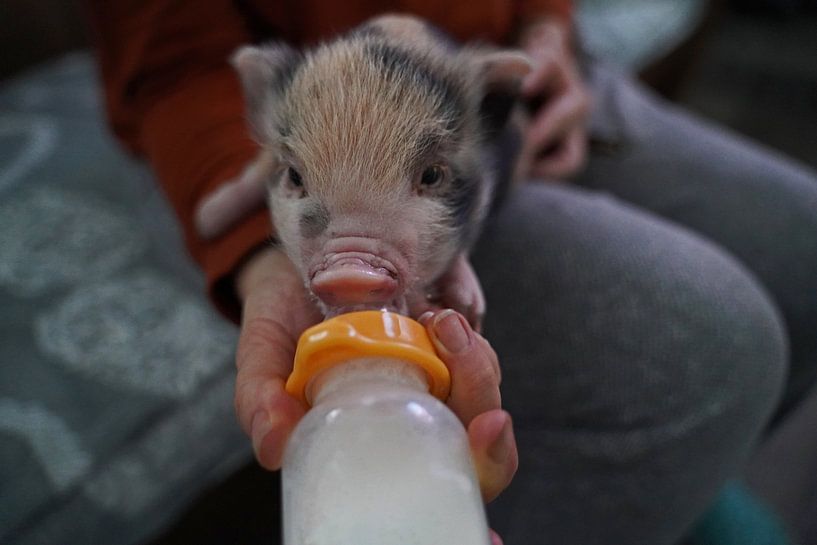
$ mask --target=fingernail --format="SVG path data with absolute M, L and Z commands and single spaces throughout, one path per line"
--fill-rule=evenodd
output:
M 257 459 L 260 455 L 260 450 L 263 439 L 272 428 L 273 427 L 273 423 L 267 412 L 262 410 L 257 412 L 253 417 L 251 425 L 251 438 L 254 451 Z
M 427 325 L 428 320 L 434 315 L 433 311 L 427 311 L 420 315 L 420 316 L 417 321 L 423 325 Z
M 434 328 L 437 338 L 448 352 L 455 354 L 461 352 L 469 346 L 470 342 L 470 338 L 462 318 L 454 311 L 449 309 L 444 311 L 436 316 L 434 322 Z
M 503 427 L 495 442 L 488 448 L 487 453 L 490 459 L 497 464 L 504 464 L 510 454 L 513 441 L 512 432 L 512 427 L 510 418 L 506 414 Z

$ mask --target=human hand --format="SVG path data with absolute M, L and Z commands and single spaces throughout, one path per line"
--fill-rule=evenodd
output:
M 255 254 L 245 263 L 236 276 L 236 291 L 243 304 L 242 321 L 236 357 L 237 373 L 235 391 L 235 407 L 242 429 L 250 436 L 256 458 L 263 467 L 272 470 L 280 468 L 285 443 L 307 408 L 285 391 L 285 383 L 292 369 L 297 341 L 302 331 L 322 320 L 320 312 L 310 300 L 301 278 L 292 263 L 282 250 L 270 247 Z
M 522 163 L 530 166 L 530 175 L 534 177 L 553 178 L 565 178 L 577 172 L 585 162 L 587 154 L 587 133 L 584 123 L 590 109 L 590 96 L 583 83 L 569 42 L 569 29 L 567 23 L 555 20 L 542 20 L 530 25 L 521 35 L 520 46 L 531 58 L 535 69 L 523 80 L 521 92 L 531 108 L 531 120 L 524 137 L 522 152 Z
M 480 282 L 470 263 L 467 253 L 463 252 L 456 257 L 447 271 L 431 286 L 421 292 L 411 294 L 408 299 L 409 313 L 413 316 L 421 315 L 427 311 L 435 311 L 449 308 L 460 312 L 467 320 L 472 328 L 479 333 L 481 329 L 482 320 L 485 313 L 486 304 Z
M 425 312 L 418 320 L 425 327 L 438 355 L 445 363 L 451 373 L 451 391 L 447 404 L 466 427 L 470 446 L 484 500 L 488 503 L 510 484 L 518 464 L 518 456 L 510 414 L 501 409 L 500 391 L 501 373 L 497 356 L 487 340 L 473 330 L 464 316 L 451 309 Z
M 291 369 L 298 337 L 306 328 L 320 321 L 322 317 L 310 300 L 301 279 L 286 255 L 281 250 L 270 248 L 257 253 L 243 266 L 236 279 L 236 287 L 244 305 L 242 324 L 236 359 L 238 370 L 235 395 L 236 409 L 242 428 L 251 437 L 256 458 L 263 467 L 272 470 L 280 468 L 285 445 L 292 431 L 307 409 L 285 391 L 284 386 Z M 448 405 L 466 427 L 483 497 L 487 501 L 493 500 L 509 483 L 517 467 L 517 453 L 510 416 L 502 409 L 499 391 L 500 373 L 496 355 L 486 340 L 472 330 L 463 316 L 451 310 L 424 313 L 421 318 L 440 356 L 451 372 L 452 386 Z

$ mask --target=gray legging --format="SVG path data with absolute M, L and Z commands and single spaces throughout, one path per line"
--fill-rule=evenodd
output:
M 573 185 L 533 182 L 515 190 L 488 226 L 472 257 L 488 296 L 486 334 L 499 353 L 503 369 L 503 402 L 515 418 L 521 468 L 513 484 L 489 509 L 492 523 L 509 544 L 656 545 L 677 543 L 728 478 L 735 475 L 774 412 L 798 398 L 814 380 L 817 365 L 817 178 L 812 172 L 675 109 L 614 70 L 592 63 L 587 76 L 598 106 L 591 122 L 591 135 L 603 144 Z

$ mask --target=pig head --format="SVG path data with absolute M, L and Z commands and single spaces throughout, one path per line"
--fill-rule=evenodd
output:
M 530 66 L 527 59 L 518 52 L 479 48 L 454 48 L 438 39 L 422 22 L 410 17 L 388 16 L 373 21 L 355 32 L 302 54 L 283 44 L 242 48 L 232 59 L 243 83 L 251 126 L 263 149 L 263 177 L 277 237 L 303 278 L 306 285 L 326 315 L 367 308 L 386 308 L 415 316 L 436 305 L 453 306 L 477 325 L 485 307 L 479 283 L 465 257 L 488 211 L 497 181 L 485 143 L 497 119 L 495 112 L 485 113 L 487 98 L 500 92 L 513 95 Z

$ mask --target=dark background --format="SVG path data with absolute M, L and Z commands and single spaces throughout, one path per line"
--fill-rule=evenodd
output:
M 817 167 L 817 0 L 713 0 L 710 15 L 700 31 L 671 58 L 646 70 L 646 79 L 664 93 L 689 108 L 812 165 Z M 81 0 L 3 0 L 0 4 L 0 80 L 23 70 L 28 66 L 53 57 L 67 50 L 86 47 L 89 41 L 84 22 Z

